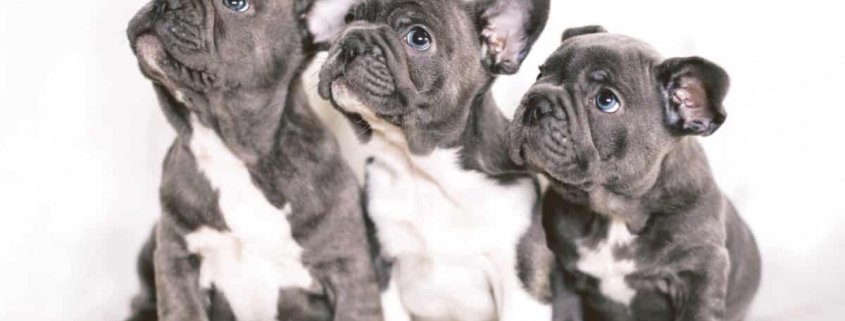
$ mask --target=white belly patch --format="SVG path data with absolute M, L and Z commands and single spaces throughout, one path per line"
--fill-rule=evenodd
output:
M 200 285 L 205 288 L 213 286 L 224 294 L 238 320 L 247 321 L 276 320 L 279 292 L 280 288 L 289 287 L 309 288 L 312 284 L 312 277 L 301 261 L 302 249 L 293 238 L 287 217 L 292 211 L 289 202 L 281 210 L 269 203 L 261 191 L 253 184 L 248 170 L 241 160 L 234 156 L 215 132 L 203 126 L 193 115 L 191 121 L 193 131 L 189 147 L 196 159 L 199 169 L 218 193 L 219 208 L 230 230 L 225 232 L 203 227 L 185 236 L 189 252 L 200 255 L 202 259 L 200 270 Z
M 619 221 L 612 221 L 609 226 L 607 238 L 594 249 L 579 244 L 577 248 L 579 256 L 577 267 L 580 271 L 599 279 L 600 291 L 607 297 L 622 304 L 629 305 L 636 292 L 625 282 L 625 277 L 636 270 L 635 262 L 629 259 L 623 260 L 616 259 L 613 252 L 616 247 L 628 245 L 637 238 L 630 233 L 626 225 Z

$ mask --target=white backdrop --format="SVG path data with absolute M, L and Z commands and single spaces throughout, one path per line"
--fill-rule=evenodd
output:
M 137 290 L 133 260 L 158 213 L 157 192 L 161 161 L 173 134 L 157 107 L 150 85 L 139 74 L 123 33 L 127 21 L 147 0 L 95 0 L 87 1 L 9 1 L 0 11 L 0 216 L 0 320 L 118 320 L 126 315 L 130 296 Z M 699 54 L 721 64 L 732 75 L 733 85 L 725 105 L 731 117 L 718 133 L 703 140 L 720 186 L 734 201 L 755 232 L 764 254 L 764 280 L 751 320 L 841 320 L 845 315 L 845 258 L 842 250 L 845 245 L 845 205 L 840 198 L 845 174 L 841 123 L 845 118 L 842 97 L 844 63 L 842 9 L 821 1 L 760 2 L 710 1 L 554 0 L 549 26 L 518 75 L 500 79 L 494 89 L 501 106 L 509 116 L 521 94 L 534 80 L 537 65 L 557 47 L 559 36 L 565 27 L 599 23 L 612 31 L 629 34 L 651 42 L 667 56 Z M 360 161 L 346 126 L 324 103 L 317 107 L 338 130 L 354 165 Z

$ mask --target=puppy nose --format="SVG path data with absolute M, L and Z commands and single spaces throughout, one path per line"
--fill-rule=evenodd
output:
M 352 35 L 343 40 L 342 47 L 343 53 L 347 60 L 351 60 L 367 52 L 370 48 L 369 44 L 364 41 L 360 36 Z
M 532 121 L 538 121 L 544 117 L 551 115 L 553 111 L 552 103 L 546 98 L 541 96 L 537 96 L 532 98 L 529 103 L 530 113 Z

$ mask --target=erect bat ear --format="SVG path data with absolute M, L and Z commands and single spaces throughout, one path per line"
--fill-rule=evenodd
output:
M 364 0 L 297 0 L 296 7 L 300 18 L 307 28 L 312 44 L 317 47 L 323 49 L 327 48 L 335 38 L 337 38 L 347 25 L 346 17 L 352 8 Z
M 683 58 L 669 58 L 656 67 L 656 76 L 664 97 L 665 119 L 667 125 L 676 132 L 685 135 L 698 135 L 707 136 L 713 133 L 723 124 L 727 115 L 723 106 L 723 102 L 729 87 L 729 76 L 721 67 L 705 59 L 698 57 L 687 57 Z
M 566 41 L 567 39 L 582 35 L 600 33 L 607 33 L 607 30 L 603 27 L 599 25 L 590 25 L 586 26 L 578 27 L 566 29 L 562 35 L 561 42 Z
M 517 72 L 522 62 L 541 33 L 547 22 L 549 11 L 549 0 L 477 0 L 477 11 L 481 28 L 481 40 L 484 47 L 483 60 L 491 72 L 499 74 L 513 74 Z

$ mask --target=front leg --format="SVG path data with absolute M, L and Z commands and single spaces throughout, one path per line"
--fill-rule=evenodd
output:
M 141 291 L 132 299 L 131 306 L 131 316 L 125 321 L 153 321 L 157 320 L 157 313 L 155 283 L 155 274 L 153 261 L 157 235 L 156 233 L 157 227 L 154 227 L 152 232 L 143 246 L 140 253 L 137 258 L 137 271 L 140 277 Z
M 535 293 L 529 293 L 530 284 L 524 284 L 517 269 L 517 264 L 512 259 L 496 255 L 492 255 L 493 268 L 488 272 L 488 279 L 491 283 L 500 321 L 544 320 L 548 321 L 552 320 L 552 306 L 549 300 L 551 290 L 548 278 L 551 266 L 539 266 L 523 267 L 524 270 L 539 269 L 543 271 L 539 277 L 544 279 L 538 285 L 534 285 Z M 534 261 L 531 263 L 539 263 L 542 261 Z
M 411 321 L 412 317 L 402 302 L 401 299 L 398 282 L 395 278 L 391 278 L 388 282 L 387 286 L 381 295 L 381 302 L 384 313 L 384 319 L 387 321 Z M 390 274 L 396 274 L 395 273 L 388 273 Z
M 551 282 L 552 291 L 553 321 L 580 321 L 584 320 L 582 304 L 583 304 L 581 297 L 575 290 L 574 285 L 566 283 L 566 277 L 564 273 L 561 269 L 556 269 L 550 278 Z
M 552 320 L 552 307 L 550 303 L 541 302 L 535 298 L 531 297 L 519 284 L 513 284 L 504 288 L 501 304 L 499 321 L 506 321 L 541 320 Z
M 376 240 L 379 244 L 380 253 L 376 253 L 378 266 L 385 275 L 385 288 L 380 296 L 380 300 L 384 315 L 384 321 L 411 321 L 412 317 L 401 301 L 399 285 L 397 279 L 399 271 L 397 263 L 393 261 L 393 257 L 404 250 L 397 244 L 415 244 L 415 240 L 411 239 L 412 233 L 403 229 L 404 225 L 395 223 L 403 221 L 413 215 L 409 211 L 413 206 L 413 188 L 410 182 L 412 178 L 407 175 L 404 164 L 399 163 L 392 159 L 375 158 L 371 157 L 367 162 L 365 169 L 366 176 L 365 187 L 365 205 L 367 212 L 375 227 Z
M 675 255 L 669 255 L 672 260 L 662 264 L 667 268 L 644 273 L 639 273 L 629 276 L 629 280 L 632 286 L 641 290 L 651 289 L 663 294 L 668 298 L 674 312 L 673 320 L 682 321 L 722 321 L 725 317 L 725 302 L 729 269 L 729 258 L 726 248 L 714 246 L 706 246 L 692 249 L 677 249 Z
M 406 246 L 414 246 L 418 245 L 418 240 L 414 238 L 415 232 L 409 229 L 408 221 L 413 219 L 414 209 L 422 204 L 417 204 L 414 192 L 415 188 L 413 182 L 414 178 L 409 175 L 407 167 L 396 160 L 385 158 L 370 158 L 365 168 L 366 179 L 365 184 L 365 205 L 367 212 L 375 227 L 375 231 L 381 252 L 377 255 L 388 258 L 394 258 L 406 250 Z
M 155 278 L 157 297 L 158 316 L 160 321 L 183 321 L 187 320 L 204 321 L 208 320 L 202 292 L 199 286 L 199 268 L 200 262 L 197 257 L 188 252 L 185 241 L 177 231 L 175 224 L 164 217 L 157 231 L 157 246 L 154 253 Z
M 725 310 L 725 301 L 727 289 L 727 281 L 729 273 L 729 254 L 725 248 L 706 248 L 690 251 L 690 256 L 694 257 L 689 260 L 689 268 L 678 272 L 678 277 L 688 286 L 679 316 L 676 320 L 705 321 L 719 321 L 724 320 Z
M 350 253 L 348 257 L 340 258 L 334 261 L 323 263 L 326 275 L 326 286 L 329 293 L 330 300 L 335 312 L 333 321 L 383 321 L 381 305 L 379 301 L 379 292 L 375 272 L 370 262 L 370 257 L 363 253 Z

